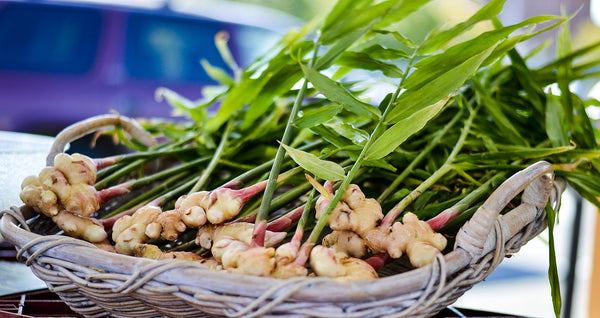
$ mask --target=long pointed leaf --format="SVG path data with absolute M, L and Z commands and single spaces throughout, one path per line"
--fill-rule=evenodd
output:
M 513 143 L 522 145 L 527 144 L 526 140 L 515 127 L 511 121 L 510 116 L 503 112 L 500 106 L 500 102 L 490 96 L 488 90 L 481 85 L 477 80 L 473 80 L 473 85 L 478 95 L 482 100 L 482 104 L 493 120 L 493 124 L 500 129 L 502 134 Z
M 419 89 L 408 90 L 402 93 L 394 104 L 394 108 L 389 110 L 384 122 L 392 124 L 397 122 L 404 118 L 408 117 L 420 109 L 429 105 L 432 105 L 446 98 L 457 89 L 469 78 L 476 72 L 482 61 L 494 50 L 494 45 L 486 50 L 466 60 L 457 66 L 448 70 L 436 78 L 427 83 Z M 411 75 L 412 77 L 417 71 Z
M 365 160 L 375 160 L 383 158 L 400 146 L 404 141 L 422 129 L 428 121 L 437 115 L 446 103 L 449 98 L 446 98 L 430 106 L 424 108 L 416 112 L 412 115 L 398 122 L 390 128 L 385 131 L 381 136 L 376 139 L 366 151 Z
M 497 45 L 511 34 L 520 28 L 535 24 L 563 18 L 554 16 L 536 16 L 516 24 L 483 33 L 472 39 L 460 43 L 453 46 L 442 53 L 425 58 L 413 65 L 417 70 L 406 79 L 403 86 L 407 89 L 419 88 L 442 74 L 451 68 L 463 62 L 467 59 Z
M 567 128 L 566 126 L 564 110 L 562 106 L 555 96 L 552 95 L 548 95 L 546 101 L 545 124 L 546 132 L 550 141 L 554 147 L 564 146 L 569 144 L 569 140 Z
M 368 133 L 365 131 L 357 128 L 348 123 L 336 122 L 331 123 L 326 123 L 323 125 L 332 129 L 340 135 L 350 140 L 355 144 L 361 146 L 365 144 L 369 137 Z
M 399 69 L 395 64 L 386 63 L 376 59 L 365 53 L 359 52 L 346 52 L 337 60 L 336 64 L 352 68 L 358 69 L 362 69 L 372 71 L 381 71 L 385 75 L 389 77 L 396 78 L 401 78 L 403 75 L 403 71 Z
M 321 40 L 323 44 L 329 44 L 333 41 L 347 34 L 359 29 L 368 28 L 364 32 L 368 31 L 369 28 L 383 17 L 385 17 L 390 10 L 401 1 L 399 0 L 388 0 L 366 6 L 360 1 L 355 1 L 359 4 L 352 7 L 346 6 L 346 11 L 342 13 L 346 16 L 351 15 L 354 19 L 339 19 L 334 23 L 326 24 L 324 28 L 322 28 Z
M 467 20 L 461 23 L 460 23 L 449 29 L 441 32 L 430 38 L 419 48 L 418 52 L 422 54 L 429 53 L 440 49 L 454 38 L 471 28 L 477 23 L 484 20 L 488 20 L 499 14 L 502 10 L 506 1 L 507 0 L 493 0 L 488 3 L 479 10 Z
M 296 149 L 281 143 L 282 147 L 284 147 L 287 152 L 294 161 L 303 168 L 322 179 L 334 181 L 341 180 L 345 177 L 345 172 L 343 168 L 336 163 L 328 160 L 323 160 L 312 154 L 301 150 Z
M 302 70 L 304 73 L 306 78 L 312 83 L 315 88 L 331 100 L 342 105 L 347 110 L 361 116 L 372 118 L 379 118 L 381 115 L 377 107 L 361 101 L 357 99 L 339 83 L 334 81 L 315 70 L 302 65 Z
M 303 110 L 300 116 L 294 120 L 294 125 L 298 128 L 310 128 L 324 123 L 330 120 L 336 115 L 341 112 L 342 108 L 341 106 L 336 104 L 337 105 L 330 105 L 308 110 Z
M 561 298 L 560 285 L 560 279 L 557 267 L 555 247 L 554 234 L 554 226 L 556 222 L 556 216 L 557 212 L 553 210 L 549 204 L 546 209 L 547 214 L 547 218 L 549 238 L 549 262 L 548 275 L 551 288 L 551 294 L 553 305 L 554 312 L 556 317 L 560 317 L 562 302 Z

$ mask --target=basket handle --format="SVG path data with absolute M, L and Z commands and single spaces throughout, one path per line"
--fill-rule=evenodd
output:
M 56 137 L 47 157 L 47 165 L 52 167 L 55 155 L 63 152 L 68 143 L 88 134 L 105 127 L 120 125 L 126 132 L 130 134 L 132 138 L 137 140 L 147 146 L 152 146 L 156 145 L 156 142 L 152 135 L 143 128 L 133 119 L 117 114 L 107 114 L 92 117 L 75 123 L 63 129 Z
M 486 253 L 489 248 L 486 243 L 490 235 L 501 212 L 513 198 L 522 192 L 521 205 L 525 207 L 525 210 L 534 210 L 534 216 L 539 210 L 544 211 L 553 189 L 554 175 L 552 165 L 544 161 L 540 161 L 516 173 L 499 186 L 478 209 L 471 219 L 462 226 L 456 237 L 455 249 L 463 249 L 471 258 L 471 263 L 473 263 L 481 256 Z

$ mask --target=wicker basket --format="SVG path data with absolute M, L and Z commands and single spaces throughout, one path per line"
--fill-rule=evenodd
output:
M 552 166 L 545 162 L 538 162 L 515 174 L 496 189 L 470 220 L 460 229 L 451 252 L 438 256 L 432 264 L 419 268 L 369 281 L 355 282 L 340 282 L 327 278 L 301 277 L 285 280 L 212 271 L 197 263 L 173 260 L 157 261 L 106 252 L 84 241 L 63 236 L 43 236 L 30 232 L 25 220 L 28 216 L 25 209 L 15 207 L 1 212 L 0 231 L 4 238 L 16 246 L 19 258 L 24 258 L 35 274 L 40 278 L 75 311 L 87 317 L 117 316 L 128 317 L 209 317 L 214 316 L 237 317 L 381 317 L 428 317 L 434 315 L 452 303 L 473 285 L 487 277 L 507 255 L 517 252 L 521 246 L 546 228 L 545 208 L 548 202 L 557 206 L 565 184 L 561 179 L 554 180 Z M 59 134 L 53 152 L 60 152 L 71 137 L 81 135 L 81 131 L 75 130 L 66 138 Z M 499 214 L 519 194 L 521 203 L 506 213 Z

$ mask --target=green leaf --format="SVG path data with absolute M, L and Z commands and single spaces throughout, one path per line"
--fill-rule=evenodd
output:
M 436 116 L 447 102 L 449 98 L 447 97 L 434 104 L 419 110 L 410 116 L 398 121 L 395 125 L 388 129 L 367 148 L 365 156 L 365 160 L 375 160 L 383 158 L 400 146 L 404 141 L 422 129 L 429 120 Z
M 335 104 L 333 105 L 324 106 L 307 110 L 303 110 L 295 120 L 293 125 L 299 128 L 310 128 L 324 123 L 330 120 L 336 115 L 341 112 L 342 108 L 340 105 Z
M 234 80 L 227 72 L 220 68 L 212 65 L 206 60 L 202 59 L 200 62 L 205 71 L 208 75 L 211 78 L 223 85 L 231 86 L 235 84 Z
M 569 140 L 568 133 L 566 127 L 563 123 L 565 118 L 564 110 L 562 106 L 555 96 L 551 95 L 547 95 L 546 101 L 545 116 L 545 124 L 546 132 L 551 143 L 555 147 L 564 146 L 569 144 Z
M 337 148 L 345 148 L 353 145 L 349 140 L 342 137 L 331 129 L 322 125 L 321 125 L 310 128 L 311 131 L 319 136 Z
M 316 70 L 302 66 L 302 71 L 304 72 L 306 79 L 312 83 L 314 87 L 332 101 L 340 104 L 347 110 L 361 116 L 371 118 L 375 117 L 379 118 L 381 115 L 377 107 L 361 101 L 357 99 L 342 85 L 321 74 Z
M 372 71 L 381 71 L 385 75 L 389 77 L 396 78 L 401 78 L 403 75 L 403 71 L 399 69 L 396 65 L 383 62 L 372 57 L 368 54 L 361 52 L 346 52 L 337 60 L 336 64 L 352 68 L 361 69 Z
M 576 94 L 570 93 L 574 109 L 573 122 L 573 132 L 575 143 L 582 147 L 589 149 L 596 149 L 598 148 L 595 137 L 595 130 L 593 126 L 592 127 L 592 122 L 588 116 L 585 108 L 585 104 Z
M 572 95 L 570 91 L 570 81 L 572 64 L 561 64 L 557 69 L 557 83 L 561 92 L 560 97 L 561 103 L 564 108 L 564 117 L 569 125 L 573 126 L 573 110 L 574 108 L 572 99 Z M 557 40 L 557 54 L 559 58 L 567 55 L 572 52 L 572 47 L 568 24 L 564 24 L 559 30 Z
M 589 45 L 574 51 L 567 55 L 548 63 L 538 70 L 541 72 L 551 72 L 555 70 L 558 66 L 566 64 L 570 64 L 573 59 L 584 56 L 600 48 L 600 40 Z
M 523 42 L 533 37 L 546 32 L 566 22 L 568 19 L 562 19 L 558 21 L 558 22 L 536 32 L 527 32 L 523 34 L 516 35 L 501 42 L 485 61 L 482 64 L 482 66 L 488 65 L 499 59 L 503 57 L 520 42 Z M 540 44 L 540 47 L 534 49 L 534 51 L 542 48 L 544 46 Z M 536 53 L 534 52 L 530 52 L 530 55 Z
M 513 32 L 523 27 L 556 19 L 563 19 L 555 16 L 536 16 L 516 24 L 483 33 L 472 39 L 455 45 L 441 53 L 427 57 L 417 62 L 414 66 L 417 70 L 406 79 L 403 86 L 408 90 L 420 87 L 430 82 L 448 70 L 462 63 L 466 60 L 478 54 L 496 46 Z
M 507 115 L 502 111 L 501 102 L 490 95 L 488 88 L 484 88 L 477 80 L 473 80 L 472 83 L 476 91 L 478 97 L 481 98 L 481 103 L 493 120 L 493 124 L 500 129 L 502 134 L 514 144 L 520 145 L 527 144 L 527 139 L 523 138 L 511 120 L 510 113 Z M 511 108 L 509 111 L 513 111 Z
M 331 10 L 326 18 L 322 28 L 321 29 L 322 32 L 328 31 L 341 21 L 345 21 L 344 17 L 350 12 L 356 10 L 360 10 L 368 6 L 371 2 L 371 0 L 339 0 Z
M 411 48 L 416 48 L 418 45 L 408 38 L 401 34 L 397 31 L 381 30 L 372 30 L 372 32 L 379 34 L 389 34 L 393 36 L 398 42 Z
M 493 0 L 488 3 L 479 10 L 467 20 L 461 23 L 460 23 L 449 29 L 441 32 L 431 37 L 419 48 L 418 52 L 422 54 L 425 53 L 430 53 L 440 49 L 449 42 L 461 34 L 474 26 L 478 22 L 491 19 L 497 16 L 502 10 L 506 1 L 507 0 Z
M 519 54 L 514 48 L 509 51 L 508 55 L 512 63 L 511 68 L 514 73 L 514 75 L 522 86 L 527 96 L 528 101 L 533 105 L 535 110 L 541 115 L 543 115 L 543 110 L 545 103 L 544 99 L 545 95 L 541 86 L 534 78 L 531 71 L 527 66 L 525 62 Z
M 334 9 L 336 19 L 329 15 L 324 26 L 321 30 L 321 40 L 323 44 L 329 44 L 347 34 L 359 29 L 364 29 L 364 34 L 374 24 L 387 14 L 394 6 L 398 4 L 399 0 L 388 0 L 373 4 L 371 0 L 367 2 L 363 0 L 354 1 L 343 0 L 339 9 L 337 5 Z M 352 19 L 343 18 L 352 15 Z M 351 6 L 348 2 L 352 3 Z
M 282 66 L 276 73 L 271 75 L 267 83 L 262 88 L 260 92 L 255 99 L 251 101 L 248 110 L 244 115 L 244 121 L 242 125 L 242 129 L 247 129 L 253 126 L 256 120 L 271 108 L 273 101 L 277 99 L 277 97 L 285 95 L 302 77 L 302 73 L 299 66 L 295 64 L 286 65 Z
M 331 46 L 326 53 L 320 56 L 317 60 L 313 68 L 317 70 L 325 69 L 329 67 L 336 61 L 339 56 L 343 53 L 353 44 L 359 39 L 368 31 L 367 27 L 360 29 L 356 30 L 344 36 L 339 39 L 333 44 Z
M 360 51 L 367 54 L 371 57 L 377 59 L 387 60 L 406 59 L 410 58 L 409 54 L 401 50 L 390 48 L 386 48 L 378 44 L 374 44 Z
M 436 194 L 437 196 L 439 192 L 430 190 L 424 192 L 416 199 L 414 203 L 414 207 L 415 211 L 420 211 L 424 209 L 431 200 L 435 198 Z
M 467 154 L 461 154 L 456 156 L 456 161 L 467 161 L 469 162 L 482 160 L 486 160 L 499 162 L 501 160 L 533 159 L 542 159 L 559 154 L 564 154 L 576 148 L 574 146 L 570 146 L 546 148 L 533 148 L 527 147 L 511 146 L 496 152 L 487 152 Z
M 600 196 L 600 177 L 596 175 L 579 172 L 571 171 L 567 171 L 557 170 L 556 174 L 565 178 L 568 182 L 583 198 L 587 200 L 593 204 L 600 209 L 600 202 L 598 199 Z
M 214 132 L 226 122 L 233 114 L 235 112 L 254 99 L 268 80 L 270 76 L 264 76 L 256 79 L 246 79 L 236 86 L 231 89 L 227 97 L 221 105 L 216 115 L 209 120 L 205 128 L 209 132 Z
M 466 79 L 470 78 L 477 70 L 482 61 L 491 53 L 494 48 L 493 46 L 473 56 L 457 66 L 450 69 L 417 89 L 408 89 L 402 93 L 394 104 L 393 108 L 388 111 L 387 118 L 383 119 L 388 123 L 396 123 L 404 118 L 409 117 L 422 108 L 436 103 L 447 98 L 452 93 L 464 83 Z M 419 76 L 421 70 L 417 70 L 408 77 Z
M 580 159 L 584 159 L 593 160 L 600 159 L 600 150 L 594 150 L 577 148 L 572 150 L 565 154 L 565 157 L 569 159 L 569 160 L 576 161 Z
M 206 119 L 208 115 L 206 111 L 206 108 L 198 105 L 194 102 L 182 96 L 176 92 L 167 88 L 163 87 L 159 87 L 155 92 L 155 100 L 160 101 L 164 98 L 170 106 L 174 108 L 175 113 L 182 113 L 190 116 L 194 121 L 198 122 L 202 122 Z
M 554 312 L 556 317 L 560 317 L 561 307 L 562 303 L 561 299 L 560 286 L 560 279 L 557 266 L 555 247 L 553 229 L 554 231 L 554 225 L 556 221 L 556 213 L 548 203 L 546 208 L 549 238 L 549 262 L 548 275 L 551 288 L 551 294 L 553 305 Z
M 375 23 L 374 29 L 383 29 L 389 25 L 397 23 L 418 10 L 426 4 L 432 0 L 405 0 L 400 3 L 400 6 L 395 8 L 384 17 L 376 25 Z
M 285 149 L 292 159 L 299 165 L 306 170 L 320 178 L 333 181 L 341 180 L 345 178 L 345 172 L 343 168 L 336 163 L 331 161 L 321 159 L 310 153 L 290 147 L 282 143 L 279 144 Z
M 387 160 L 379 159 L 381 160 L 367 161 L 362 164 L 367 167 L 374 167 L 384 169 L 392 172 L 396 172 L 397 171 L 397 167 L 386 161 Z
M 366 131 L 359 129 L 348 123 L 338 122 L 331 123 L 326 123 L 323 125 L 332 129 L 337 133 L 342 136 L 350 140 L 355 144 L 361 146 L 365 144 L 369 137 L 368 133 Z

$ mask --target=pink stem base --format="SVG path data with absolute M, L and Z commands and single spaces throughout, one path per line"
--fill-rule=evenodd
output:
M 283 231 L 290 227 L 292 225 L 296 223 L 301 217 L 304 210 L 304 204 L 288 213 L 275 220 L 268 223 L 266 229 L 266 230 L 278 232 Z
M 459 211 L 455 207 L 451 207 L 441 212 L 436 216 L 426 221 L 430 226 L 433 230 L 438 230 L 442 228 L 459 215 Z
M 130 192 L 131 190 L 131 184 L 125 183 L 123 184 L 117 185 L 110 188 L 105 189 L 98 191 L 100 198 L 101 203 L 104 203 L 114 198 L 121 196 Z
M 253 247 L 263 247 L 264 245 L 265 237 L 266 233 L 267 225 L 266 221 L 263 220 L 256 223 L 255 224 L 252 236 L 252 240 L 250 246 Z
M 380 270 L 385 264 L 389 263 L 392 259 L 389 255 L 388 253 L 380 253 L 372 256 L 364 260 L 376 271 Z

